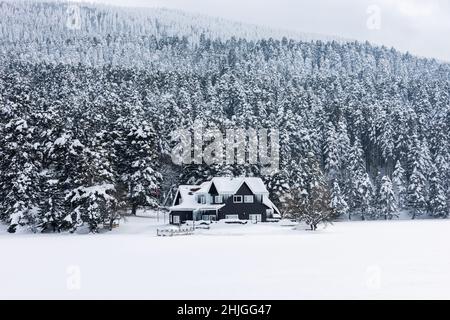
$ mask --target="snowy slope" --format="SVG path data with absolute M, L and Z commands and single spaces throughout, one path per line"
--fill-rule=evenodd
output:
M 224 41 L 243 38 L 248 41 L 273 38 L 280 40 L 284 37 L 290 39 L 306 41 L 319 40 L 342 40 L 332 37 L 279 30 L 174 10 L 158 8 L 134 8 L 109 6 L 100 4 L 72 3 L 33 1 L 0 1 L 0 58 L 7 60 L 17 59 L 28 62 L 37 63 L 42 61 L 49 62 L 66 63 L 70 62 L 97 65 L 108 55 L 118 55 L 114 59 L 110 57 L 109 62 L 129 66 L 134 66 L 158 59 L 158 54 L 153 52 L 155 42 L 162 41 L 157 46 L 164 46 L 168 38 L 184 39 L 186 45 L 192 48 L 207 39 L 220 39 Z
M 81 17 L 80 30 L 77 30 L 78 35 L 103 35 L 119 33 L 126 35 L 131 33 L 136 36 L 170 36 L 187 37 L 190 42 L 197 42 L 202 34 L 207 38 L 217 38 L 228 39 L 232 37 L 250 40 L 256 40 L 264 38 L 282 39 L 284 37 L 305 41 L 320 40 L 343 40 L 336 37 L 317 34 L 311 34 L 285 30 L 280 30 L 267 27 L 254 25 L 199 14 L 189 13 L 178 10 L 159 8 L 140 8 L 111 6 L 100 4 L 90 4 L 79 2 L 33 1 L 13 1 L 4 0 L 0 2 L 1 27 L 15 30 L 14 38 L 8 40 L 32 39 L 31 35 L 38 32 L 42 34 L 59 32 L 71 34 L 67 29 L 68 7 L 75 5 L 80 8 Z
M 216 225 L 193 236 L 166 238 L 157 238 L 155 228 L 164 222 L 161 215 L 159 224 L 155 218 L 133 218 L 112 233 L 97 235 L 50 235 L 34 235 L 24 234 L 12 236 L 0 231 L 0 239 L 3 255 L 14 259 L 4 259 L 0 265 L 0 298 L 67 298 L 182 299 L 300 299 L 325 298 L 348 299 L 422 299 L 450 299 L 450 255 L 448 250 L 450 221 L 414 221 L 337 223 L 324 230 L 313 233 L 272 224 L 237 226 Z

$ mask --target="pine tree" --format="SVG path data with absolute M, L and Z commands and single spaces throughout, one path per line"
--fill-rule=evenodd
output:
M 379 200 L 378 202 L 380 206 L 380 213 L 386 220 L 390 220 L 395 217 L 398 217 L 397 213 L 397 209 L 396 200 L 393 188 L 392 182 L 388 176 L 384 176 L 381 182 L 381 186 L 379 194 Z
M 350 152 L 350 158 L 349 162 L 350 172 L 350 181 L 346 191 L 350 204 L 350 209 L 351 211 L 359 214 L 364 221 L 367 216 L 371 214 L 372 210 L 373 193 L 374 193 L 372 182 L 366 170 L 363 158 L 363 152 L 359 140 L 356 140 Z
M 94 233 L 98 232 L 100 225 L 110 225 L 111 217 L 116 215 L 116 211 L 118 208 L 118 203 L 116 191 L 116 174 L 113 165 L 109 135 L 104 131 L 99 131 L 89 142 L 89 146 L 84 150 L 85 156 L 85 161 L 82 165 L 82 174 L 81 185 L 73 189 L 66 195 L 66 200 L 70 202 L 71 214 L 64 219 L 71 224 L 71 232 L 84 225 L 88 226 L 90 232 Z
M 331 204 L 331 196 L 327 186 L 326 180 L 317 160 L 310 154 L 307 161 L 309 177 L 307 185 L 307 190 L 303 189 L 294 189 L 285 195 L 283 199 L 285 212 L 287 217 L 302 221 L 309 225 L 311 230 L 316 230 L 319 224 L 322 223 L 326 224 L 330 222 L 337 216 Z
M 405 171 L 402 166 L 400 162 L 401 161 L 397 161 L 394 171 L 392 175 L 392 180 L 394 191 L 397 201 L 399 209 L 400 209 L 404 208 L 406 199 L 406 180 Z
M 443 218 L 448 217 L 449 214 L 448 209 L 448 205 L 444 188 L 438 172 L 436 168 L 433 169 L 430 180 L 429 197 L 429 211 L 431 216 L 438 218 Z
M 39 211 L 38 226 L 43 231 L 49 230 L 54 232 L 58 231 L 59 232 L 68 227 L 65 224 L 64 219 L 66 215 L 66 208 L 64 204 L 64 198 L 63 189 L 59 182 L 55 177 L 53 172 L 47 172 L 41 176 L 41 185 L 39 197 Z
M 39 202 L 38 198 L 39 188 L 40 159 L 39 158 L 38 145 L 34 143 L 34 128 L 30 125 L 28 121 L 22 118 L 16 118 L 5 125 L 2 131 L 4 149 L 2 150 L 3 155 L 0 182 L 1 192 L 4 196 L 1 207 L 5 209 L 6 221 L 9 225 L 8 232 L 15 233 L 18 226 L 29 226 L 34 232 L 36 229 L 36 225 Z
M 408 204 L 412 211 L 412 220 L 419 216 L 420 216 L 425 212 L 427 203 L 426 198 L 426 180 L 422 173 L 421 173 L 417 167 L 415 167 L 411 176 L 408 188 L 408 197 L 407 195 Z
M 328 128 L 326 135 L 326 143 L 324 153 L 325 151 L 325 169 L 327 173 L 329 181 L 332 183 L 338 179 L 341 165 L 339 157 L 338 141 L 335 129 L 333 125 L 329 123 Z
M 334 210 L 338 216 L 346 216 L 348 213 L 349 209 L 347 204 L 342 194 L 338 183 L 334 182 L 331 194 L 331 206 Z
M 121 137 L 123 141 L 119 148 L 121 148 L 120 157 L 120 180 L 123 184 L 126 191 L 126 201 L 131 205 L 132 213 L 135 216 L 139 206 L 146 206 L 155 207 L 159 205 L 160 195 L 160 184 L 162 177 L 158 171 L 160 165 L 156 134 L 151 124 L 143 120 L 140 124 L 135 124 L 131 121 L 125 121 L 122 125 Z
M 374 188 L 369 176 L 368 173 L 364 173 L 358 182 L 358 191 L 359 207 L 360 213 L 362 220 L 366 220 L 366 218 L 372 214 L 373 207 L 372 206 L 374 192 Z

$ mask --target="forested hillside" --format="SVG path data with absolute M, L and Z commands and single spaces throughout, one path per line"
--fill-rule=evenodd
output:
M 18 226 L 28 226 L 35 230 L 74 230 L 85 224 L 94 232 L 106 220 L 114 218 L 120 209 L 159 205 L 172 187 L 179 183 L 200 182 L 214 175 L 261 175 L 257 166 L 241 165 L 193 165 L 178 167 L 171 162 L 170 153 L 177 141 L 170 134 L 177 128 L 192 128 L 200 119 L 206 127 L 229 128 L 274 128 L 280 131 L 280 172 L 273 176 L 264 176 L 274 201 L 283 207 L 280 198 L 294 189 L 307 194 L 318 184 L 325 184 L 332 197 L 333 207 L 339 215 L 367 219 L 394 218 L 401 209 L 409 210 L 413 219 L 420 216 L 448 217 L 450 196 L 450 65 L 366 43 L 334 41 L 307 41 L 271 35 L 252 36 L 250 32 L 259 32 L 257 28 L 231 27 L 219 35 L 208 26 L 202 28 L 197 21 L 186 18 L 177 26 L 165 18 L 175 28 L 160 33 L 157 21 L 143 12 L 134 20 L 127 9 L 89 6 L 80 8 L 84 18 L 90 21 L 79 30 L 65 29 L 64 4 L 2 3 L 1 7 L 0 38 L 0 218 L 13 233 Z M 171 11 L 157 11 L 153 15 L 172 16 Z

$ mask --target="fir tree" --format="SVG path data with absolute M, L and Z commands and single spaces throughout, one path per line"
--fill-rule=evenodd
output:
M 331 193 L 331 206 L 334 210 L 338 216 L 346 216 L 348 213 L 349 209 L 344 197 L 341 192 L 341 190 L 338 183 L 334 181 L 333 187 Z
M 392 182 L 388 176 L 384 176 L 381 182 L 381 186 L 379 194 L 379 198 L 378 202 L 380 207 L 380 213 L 382 217 L 387 220 L 391 220 L 392 218 L 397 217 L 397 209 L 396 200 L 393 188 Z
M 397 161 L 394 171 L 392 175 L 392 182 L 399 209 L 405 208 L 404 207 L 406 199 L 406 180 L 405 171 L 402 166 L 400 162 L 401 161 Z
M 432 172 L 430 180 L 429 197 L 429 212 L 431 216 L 438 218 L 443 218 L 448 217 L 449 214 L 448 209 L 448 205 L 446 197 L 445 190 L 442 184 L 442 182 L 439 176 L 437 169 L 435 168 Z
M 407 195 L 408 204 L 412 211 L 412 220 L 419 216 L 420 216 L 425 212 L 427 203 L 426 198 L 426 180 L 422 173 L 421 173 L 417 167 L 415 167 L 411 176 L 408 188 L 408 197 Z

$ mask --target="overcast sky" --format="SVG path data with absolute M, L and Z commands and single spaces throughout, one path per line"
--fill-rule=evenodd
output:
M 409 51 L 420 56 L 433 57 L 450 62 L 450 1 L 446 0 L 93 0 L 95 1 L 119 5 L 175 8 L 187 11 L 222 17 L 239 21 L 285 29 L 291 29 L 305 32 L 320 33 L 361 40 L 367 40 L 377 43 L 395 47 L 403 51 Z

